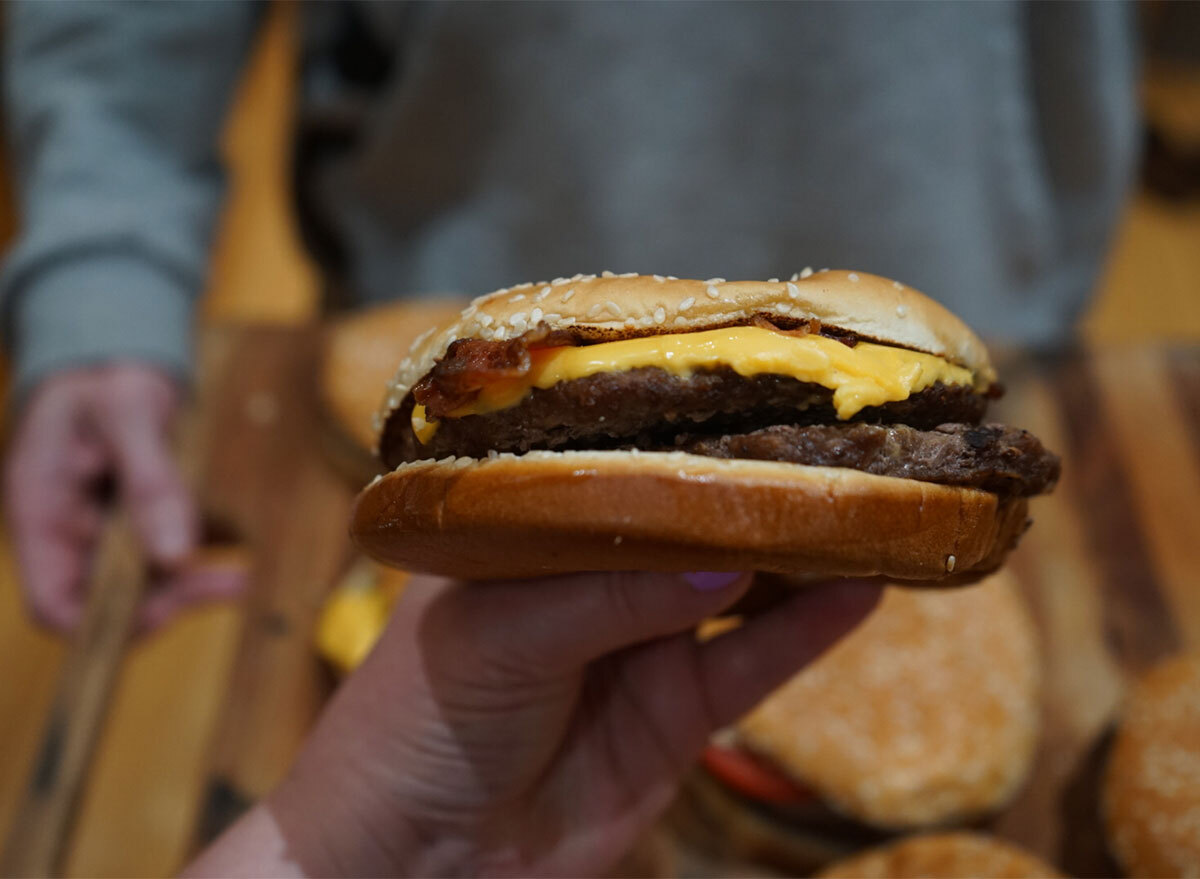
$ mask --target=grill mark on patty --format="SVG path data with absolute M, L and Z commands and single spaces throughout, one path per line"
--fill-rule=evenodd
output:
M 773 425 L 837 424 L 830 388 L 780 375 L 742 376 L 725 367 L 680 378 L 654 366 L 614 373 L 603 373 L 563 382 L 546 389 L 535 389 L 518 405 L 486 414 L 442 419 L 428 445 L 418 443 L 411 429 L 412 398 L 390 415 L 381 438 L 381 456 L 388 469 L 410 460 L 458 455 L 482 458 L 490 451 L 521 453 L 534 449 L 613 448 L 631 444 L 662 446 L 682 432 L 715 436 L 747 433 Z M 904 400 L 861 410 L 852 422 L 902 424 L 925 430 L 947 422 L 977 424 L 985 413 L 986 399 L 968 387 L 937 384 Z

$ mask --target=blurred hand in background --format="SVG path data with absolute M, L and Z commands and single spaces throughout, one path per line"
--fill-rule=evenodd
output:
M 155 367 L 127 363 L 64 370 L 40 382 L 20 410 L 5 466 L 4 502 L 15 547 L 26 602 L 37 621 L 60 632 L 74 631 L 83 617 L 91 563 L 113 501 L 124 503 L 152 570 L 151 584 L 137 620 L 143 630 L 157 628 L 188 604 L 236 593 L 244 579 L 235 569 L 191 567 L 187 564 L 198 546 L 199 522 L 196 507 L 171 452 L 170 427 L 181 405 L 182 391 L 171 377 Z
M 377 648 L 335 696 L 286 782 L 200 857 L 187 872 L 192 875 L 605 875 L 672 800 L 679 782 L 715 730 L 729 724 L 860 623 L 877 602 L 882 587 L 856 580 L 805 589 L 738 628 L 701 644 L 693 632 L 700 621 L 728 610 L 749 588 L 749 575 L 623 573 L 470 584 L 413 578 Z

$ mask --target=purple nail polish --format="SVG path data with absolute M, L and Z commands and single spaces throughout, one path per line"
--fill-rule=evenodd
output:
M 689 572 L 682 575 L 690 583 L 693 588 L 699 591 L 713 591 L 730 585 L 742 577 L 742 572 Z

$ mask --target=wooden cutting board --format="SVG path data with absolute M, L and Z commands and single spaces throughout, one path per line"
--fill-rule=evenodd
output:
M 1200 504 L 1200 348 L 1140 348 L 1069 352 L 1052 358 L 1011 357 L 1001 368 L 1010 393 L 994 410 L 994 417 L 1032 430 L 1065 458 L 1064 476 L 1057 493 L 1032 505 L 1035 524 L 1012 560 L 1040 625 L 1045 666 L 1044 733 L 1033 777 L 1019 797 L 991 826 L 1078 876 L 1112 875 L 1094 813 L 1104 740 L 1128 679 L 1181 646 L 1200 646 Z M 194 800 L 188 846 L 201 845 L 280 780 L 333 685 L 311 647 L 311 631 L 322 600 L 351 557 L 345 527 L 354 489 L 330 467 L 321 450 L 321 427 L 313 390 L 318 340 L 314 329 L 237 326 L 216 328 L 205 334 L 194 441 L 205 505 L 244 534 L 253 552 L 252 591 L 244 607 L 239 645 L 196 784 L 178 794 Z M 137 846 L 133 838 L 112 838 L 112 846 Z M 708 864 L 699 872 L 720 873 L 723 865 Z

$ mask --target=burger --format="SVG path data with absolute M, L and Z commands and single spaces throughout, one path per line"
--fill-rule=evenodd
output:
M 711 856 L 736 862 L 763 861 L 789 871 L 806 872 L 858 850 L 907 833 L 975 824 L 999 811 L 1013 798 L 1030 771 L 1038 739 L 1040 675 L 1035 628 L 1016 584 L 1007 572 L 998 572 L 970 589 L 939 591 L 889 587 L 873 616 L 731 727 L 716 733 L 671 815 L 682 836 Z
M 358 487 L 379 473 L 380 463 L 375 454 L 376 437 L 372 427 L 387 383 L 414 340 L 428 325 L 449 320 L 460 312 L 464 302 L 444 299 L 423 299 L 375 306 L 339 316 L 326 326 L 322 334 L 317 384 L 322 423 L 323 447 L 332 463 Z
M 1054 486 L 1060 463 L 1030 433 L 981 420 L 1000 387 L 983 343 L 951 312 L 904 284 L 857 271 L 805 271 L 790 281 L 707 281 L 636 275 L 579 276 L 501 290 L 474 300 L 456 319 L 418 340 L 395 374 L 380 421 L 379 453 L 387 474 L 367 487 L 357 501 L 351 532 L 368 555 L 406 569 L 467 578 L 520 577 L 589 570 L 752 570 L 813 576 L 876 575 L 911 581 L 972 580 L 998 567 L 1027 524 L 1027 499 Z
M 1124 707 L 1110 753 L 1104 784 L 1102 807 L 1110 849 L 1130 877 L 1179 877 L 1200 875 L 1200 652 L 1191 652 L 1169 658 L 1151 669 L 1134 687 Z
M 1058 879 L 1062 873 L 1036 856 L 1004 840 L 978 833 L 956 832 L 917 836 L 865 852 L 836 864 L 818 874 L 819 879 Z

